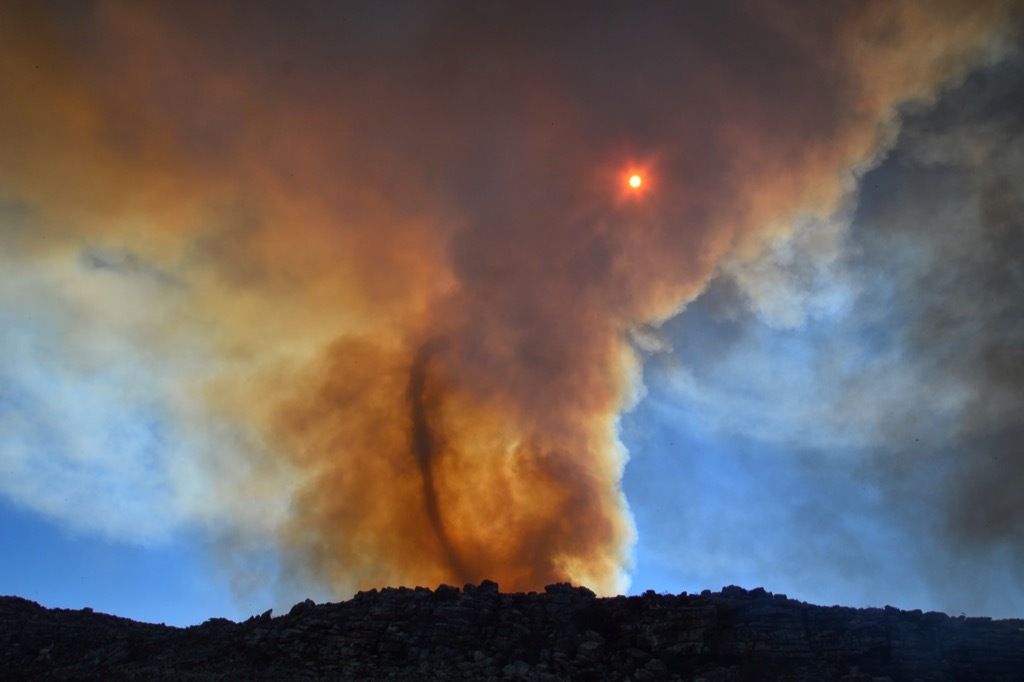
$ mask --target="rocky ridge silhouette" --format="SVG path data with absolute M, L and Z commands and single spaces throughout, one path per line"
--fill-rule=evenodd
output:
M 882 608 L 819 607 L 768 592 L 730 586 L 717 593 L 692 594 L 597 598 L 591 590 L 562 583 L 546 587 L 544 593 L 500 593 L 497 584 L 487 580 L 479 585 L 382 589 L 361 592 L 348 602 L 317 604 L 308 599 L 277 618 L 270 611 L 240 623 L 218 618 L 186 628 L 143 623 L 85 610 L 48 609 L 19 597 L 0 597 L 0 678 L 70 680 L 399 679 L 422 680 L 655 680 L 841 682 L 980 681 L 1024 681 L 1024 620 L 997 620 Z

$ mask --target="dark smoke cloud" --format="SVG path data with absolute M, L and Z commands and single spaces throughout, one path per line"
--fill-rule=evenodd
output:
M 168 358 L 166 372 L 185 362 L 167 419 L 194 433 L 227 423 L 178 477 L 188 514 L 273 531 L 304 574 L 327 581 L 340 593 L 371 585 L 494 578 L 514 590 L 568 578 L 610 593 L 624 588 L 634 531 L 619 484 L 626 458 L 616 432 L 616 417 L 636 400 L 639 360 L 632 344 L 699 295 L 727 256 L 750 260 L 768 237 L 788 234 L 799 216 L 815 219 L 838 212 L 862 173 L 893 140 L 899 103 L 923 96 L 997 52 L 1011 3 L 784 3 L 430 3 L 394 13 L 372 3 L 98 3 L 89 5 L 18 4 L 0 33 L 8 57 L 0 67 L 0 144 L 8 151 L 0 165 L 4 205 L 25 206 L 35 228 L 3 227 L 11 242 L 4 258 L 59 270 L 72 253 L 106 273 L 161 273 L 185 284 L 174 292 L 134 289 L 130 275 L 105 284 L 125 303 L 113 330 Z M 644 192 L 629 194 L 622 180 L 636 169 L 645 174 Z M 201 500 L 192 479 L 203 479 L 215 502 Z M 86 315 L 70 331 L 94 328 Z M 96 254 L 133 254 L 127 261 Z
M 1020 418 L 1024 404 L 1024 356 L 1021 351 L 1024 329 L 1024 195 L 1018 179 L 1024 171 L 1024 148 L 1020 141 L 1024 126 L 1024 60 L 1018 55 L 973 76 L 941 100 L 936 108 L 908 118 L 907 131 L 874 188 L 866 190 L 859 219 L 865 230 L 858 243 L 879 268 L 901 268 L 910 276 L 898 279 L 889 303 L 902 315 L 907 349 L 930 375 L 951 377 L 961 386 L 964 395 L 955 414 L 956 427 L 947 446 L 954 461 L 945 486 L 943 515 L 954 538 L 972 548 L 1011 544 L 1017 553 L 1024 551 L 1024 512 L 1015 482 L 1024 472 Z M 901 196 L 900 204 L 892 203 L 891 195 Z M 901 253 L 899 261 L 888 254 Z
M 878 166 L 863 175 L 856 203 L 823 223 L 809 222 L 750 261 L 726 263 L 702 295 L 666 326 L 675 353 L 654 357 L 646 370 L 654 404 L 712 444 L 694 438 L 685 471 L 667 480 L 696 479 L 712 488 L 720 484 L 706 469 L 732 471 L 729 489 L 762 486 L 787 500 L 783 505 L 767 492 L 758 507 L 740 512 L 717 542 L 793 578 L 793 589 L 817 591 L 821 600 L 837 593 L 820 584 L 846 584 L 840 595 L 860 594 L 863 605 L 915 593 L 912 601 L 943 610 L 1017 614 L 1024 599 L 1024 577 L 1019 568 L 1024 547 L 1024 510 L 1018 490 L 1023 467 L 1020 416 L 1024 407 L 1020 351 L 1024 337 L 1024 266 L 1022 164 L 1024 61 L 1019 50 L 966 76 L 932 100 L 903 107 L 900 134 Z M 640 531 L 673 533 L 660 520 L 639 518 Z M 694 517 L 681 523 L 694 535 L 706 504 L 692 504 Z

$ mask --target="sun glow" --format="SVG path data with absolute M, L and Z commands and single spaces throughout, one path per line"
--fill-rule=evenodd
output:
M 614 180 L 615 194 L 617 201 L 623 201 L 632 204 L 645 201 L 648 195 L 657 184 L 656 179 L 656 174 L 652 175 L 653 164 L 648 160 L 639 160 L 633 159 L 622 162 L 614 168 Z

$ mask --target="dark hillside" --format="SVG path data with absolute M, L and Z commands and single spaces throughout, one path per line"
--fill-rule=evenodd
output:
M 1024 680 L 1024 620 L 951 617 L 939 613 L 815 606 L 763 591 L 729 587 L 716 594 L 596 598 L 587 588 L 553 584 L 540 594 L 503 594 L 488 580 L 478 586 L 374 590 L 340 603 L 299 603 L 286 615 L 272 618 L 270 613 L 239 623 L 216 619 L 185 629 L 142 623 L 84 610 L 47 609 L 19 597 L 0 597 L 0 679 L 192 680 L 221 679 L 344 679 L 699 680 L 721 682 L 757 680 L 879 682 L 975 680 L 1017 682 Z

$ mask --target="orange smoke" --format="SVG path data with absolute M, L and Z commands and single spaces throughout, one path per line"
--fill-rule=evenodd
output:
M 983 56 L 1006 14 L 1002 3 L 928 5 L 888 2 L 764 9 L 763 3 L 694 7 L 636 3 L 600 12 L 547 3 L 425 5 L 398 18 L 364 6 L 100 2 L 91 9 L 27 5 L 0 29 L 7 56 L 0 65 L 0 136 L 2 200 L 28 205 L 35 229 L 9 234 L 6 258 L 70 269 L 87 245 L 115 249 L 145 267 L 104 269 L 123 279 L 121 316 L 105 333 L 129 335 L 163 354 L 172 373 L 184 338 L 199 338 L 213 368 L 181 377 L 191 398 L 180 419 L 200 411 L 241 427 L 261 447 L 209 454 L 189 475 L 210 477 L 218 501 L 201 506 L 204 518 L 255 525 L 239 495 L 291 495 L 268 530 L 303 575 L 332 584 L 339 594 L 377 585 L 497 580 L 504 589 L 533 589 L 562 579 L 585 583 L 604 593 L 624 590 L 635 530 L 619 485 L 626 457 L 616 435 L 616 417 L 637 398 L 639 358 L 629 339 L 634 326 L 665 320 L 700 292 L 724 256 L 748 253 L 800 214 L 828 215 L 854 188 L 851 172 L 872 162 L 891 139 L 900 102 L 924 95 Z M 639 201 L 622 201 L 618 174 L 634 158 L 654 159 L 655 181 Z M 152 271 L 180 287 L 142 292 L 129 278 Z M 136 310 L 161 310 L 161 321 L 136 324 Z
M 286 535 L 288 542 L 311 553 L 336 584 L 361 586 L 410 582 L 479 581 L 481 575 L 498 575 L 509 588 L 530 589 L 568 575 L 584 577 L 611 590 L 625 556 L 609 554 L 608 547 L 623 546 L 631 531 L 620 492 L 605 482 L 619 473 L 608 453 L 614 450 L 614 433 L 602 423 L 566 422 L 559 433 L 544 433 L 512 404 L 502 405 L 501 396 L 483 396 L 470 385 L 456 383 L 445 371 L 455 359 L 449 345 L 429 341 L 418 349 L 385 351 L 368 341 L 348 340 L 335 344 L 324 387 L 285 409 L 279 433 L 291 452 L 309 453 L 300 466 L 317 472 L 315 482 L 295 501 L 300 512 Z M 363 454 L 358 461 L 344 455 L 349 451 Z

